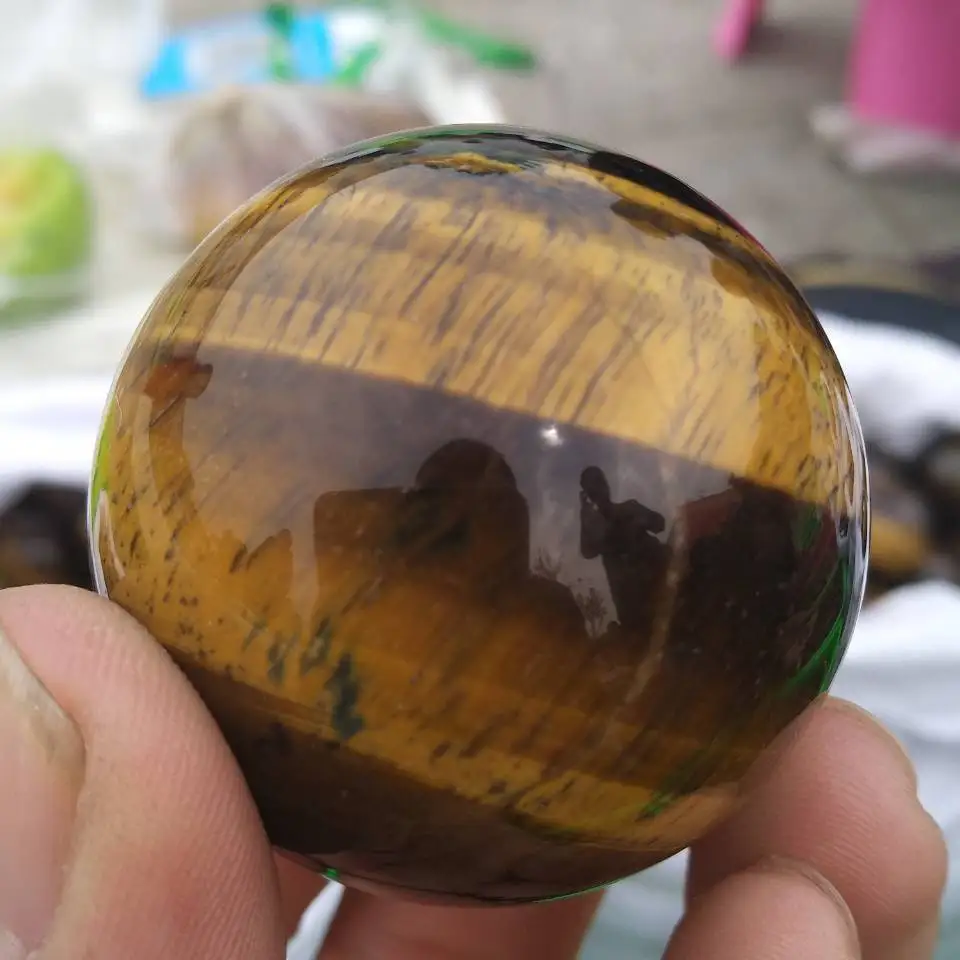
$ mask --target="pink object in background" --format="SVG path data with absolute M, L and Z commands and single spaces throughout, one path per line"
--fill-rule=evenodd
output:
M 850 67 L 846 105 L 851 117 L 862 122 L 921 131 L 951 140 L 960 140 L 960 0 L 862 0 Z M 714 49 L 721 58 L 731 62 L 741 59 L 747 48 L 751 37 L 764 12 L 764 0 L 727 0 L 713 35 Z
M 857 118 L 869 122 L 908 127 L 946 136 L 952 139 L 960 138 L 960 0 L 864 0 L 853 51 L 848 92 L 848 106 Z
M 755 28 L 762 19 L 764 0 L 728 0 L 721 18 L 716 27 L 713 38 L 714 48 L 718 55 L 728 61 L 738 60 L 745 52 Z

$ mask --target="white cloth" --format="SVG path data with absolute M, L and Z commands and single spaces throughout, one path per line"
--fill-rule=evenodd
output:
M 918 452 L 932 430 L 947 427 L 960 431 L 960 346 L 930 335 L 880 324 L 864 324 L 831 314 L 821 314 L 821 320 L 850 383 L 865 435 L 894 454 L 908 458 Z
M 946 832 L 951 853 L 951 880 L 945 904 L 945 925 L 957 939 L 941 948 L 943 959 L 960 957 L 960 614 L 960 589 L 947 583 L 926 583 L 897 590 L 866 608 L 861 617 L 833 691 L 859 703 L 885 721 L 905 744 L 918 768 L 921 799 Z M 64 343 L 72 344 L 64 377 L 39 381 L 17 376 L 29 357 L 51 348 L 50 332 L 14 333 L 0 339 L 0 498 L 0 502 L 34 477 L 85 483 L 113 367 L 149 298 L 130 298 L 91 317 L 67 322 L 53 330 L 58 356 L 64 356 Z M 905 331 L 854 324 L 837 317 L 823 318 L 847 375 L 867 434 L 882 440 L 899 453 L 910 453 L 932 424 L 960 427 L 960 348 Z M 684 859 L 682 855 L 611 889 L 585 950 L 584 960 L 655 960 L 680 912 Z M 300 934 L 291 942 L 288 960 L 310 960 L 338 901 L 340 889 L 332 884 L 306 914 Z

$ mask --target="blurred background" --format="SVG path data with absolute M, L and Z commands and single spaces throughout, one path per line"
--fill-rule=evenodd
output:
M 826 0 L 782 0 L 769 6 L 735 63 L 718 50 L 717 33 L 726 12 L 723 0 L 594 0 L 588 6 L 576 0 L 432 0 L 428 9 L 448 22 L 426 38 L 449 72 L 474 70 L 504 120 L 559 131 L 633 153 L 689 181 L 737 217 L 784 262 L 836 253 L 860 259 L 902 261 L 952 253 L 960 247 L 960 192 L 949 173 L 922 168 L 906 178 L 851 170 L 828 137 L 816 134 L 815 112 L 846 100 L 868 9 L 900 0 L 837 3 Z M 337 65 L 303 52 L 312 35 L 307 26 L 282 23 L 312 8 L 275 4 L 273 23 L 254 26 L 268 5 L 254 0 L 40 0 L 35 4 L 6 4 L 0 23 L 4 70 L 0 71 L 0 95 L 26 112 L 31 123 L 7 134 L 14 139 L 45 139 L 83 153 L 82 159 L 102 174 L 119 152 L 129 175 L 157 175 L 122 154 L 136 125 L 131 99 L 142 92 L 153 111 L 185 98 L 197 110 L 199 95 L 251 76 L 263 66 L 254 33 L 258 26 L 281 39 L 286 28 L 295 49 L 288 79 L 331 81 L 335 69 L 370 38 L 335 38 Z M 446 105 L 451 118 L 486 119 L 494 108 L 465 93 L 460 103 Z M 398 73 L 431 73 L 407 38 L 394 37 L 393 56 L 412 59 Z M 370 4 L 391 18 L 401 18 L 405 4 Z M 886 53 L 891 74 L 905 71 L 896 50 Z M 393 78 L 404 97 L 411 93 L 409 76 Z M 414 99 L 431 101 L 423 75 Z M 194 62 L 176 71 L 175 58 Z M 439 108 L 429 103 L 430 120 Z
M 906 743 L 920 769 L 921 793 L 960 857 L 960 587 L 960 66 L 960 4 L 942 0 L 571 0 L 410 0 L 300 4 L 231 0 L 9 0 L 0 5 L 0 585 L 46 580 L 87 582 L 83 492 L 104 397 L 122 351 L 152 298 L 200 238 L 255 191 L 311 159 L 360 139 L 433 122 L 510 122 L 591 141 L 663 167 L 723 206 L 781 261 L 818 309 L 849 376 L 870 446 L 874 508 L 872 592 L 837 689 L 878 713 Z M 614 888 L 586 949 L 588 960 L 658 957 L 680 906 L 682 859 Z M 945 902 L 944 958 L 960 956 L 960 889 L 954 881 Z M 311 956 L 323 917 L 291 949 L 298 960 Z
M 790 268 L 853 266 L 859 278 L 910 274 L 910 281 L 960 285 L 954 259 L 960 249 L 960 81 L 953 63 L 960 17 L 955 3 L 895 0 L 782 0 L 765 7 L 757 0 L 484 0 L 431 0 L 427 6 L 389 0 L 322 5 L 267 3 L 262 0 L 40 0 L 3 6 L 0 28 L 0 316 L 58 312 L 94 295 L 100 306 L 123 293 L 154 290 L 196 240 L 251 192 L 317 153 L 373 134 L 430 121 L 505 120 L 591 140 L 665 167 L 726 208 Z M 5 367 L 16 376 L 28 344 L 10 340 Z M 91 359 L 64 347 L 63 363 L 72 368 Z M 54 150 L 77 168 L 57 165 Z M 23 153 L 47 151 L 35 164 Z

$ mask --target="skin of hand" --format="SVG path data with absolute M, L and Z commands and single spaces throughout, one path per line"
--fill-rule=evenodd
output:
M 163 650 L 124 612 L 97 596 L 70 588 L 43 586 L 0 592 L 0 960 L 281 960 L 295 919 L 319 888 L 318 881 L 273 855 L 239 770 L 210 715 Z M 947 856 L 940 831 L 918 802 L 914 769 L 895 740 L 867 714 L 844 702 L 824 696 L 788 730 L 750 776 L 743 808 L 692 850 L 686 913 L 667 949 L 665 960 L 923 960 L 932 957 Z M 594 894 L 552 904 L 494 909 L 429 907 L 348 891 L 323 947 L 321 960 L 573 960 L 600 900 Z

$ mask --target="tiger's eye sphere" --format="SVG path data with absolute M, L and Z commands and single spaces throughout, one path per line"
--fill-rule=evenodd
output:
M 744 772 L 772 738 L 830 683 L 862 600 L 867 532 L 865 468 L 860 432 L 842 372 L 812 312 L 766 251 L 721 210 L 673 178 L 635 160 L 576 143 L 509 129 L 441 128 L 366 143 L 292 176 L 254 199 L 207 238 L 155 301 L 128 351 L 105 416 L 91 493 L 91 529 L 98 586 L 165 645 L 199 691 L 237 756 L 272 842 L 344 882 L 428 900 L 523 902 L 577 893 L 634 873 L 684 848 L 733 808 Z

